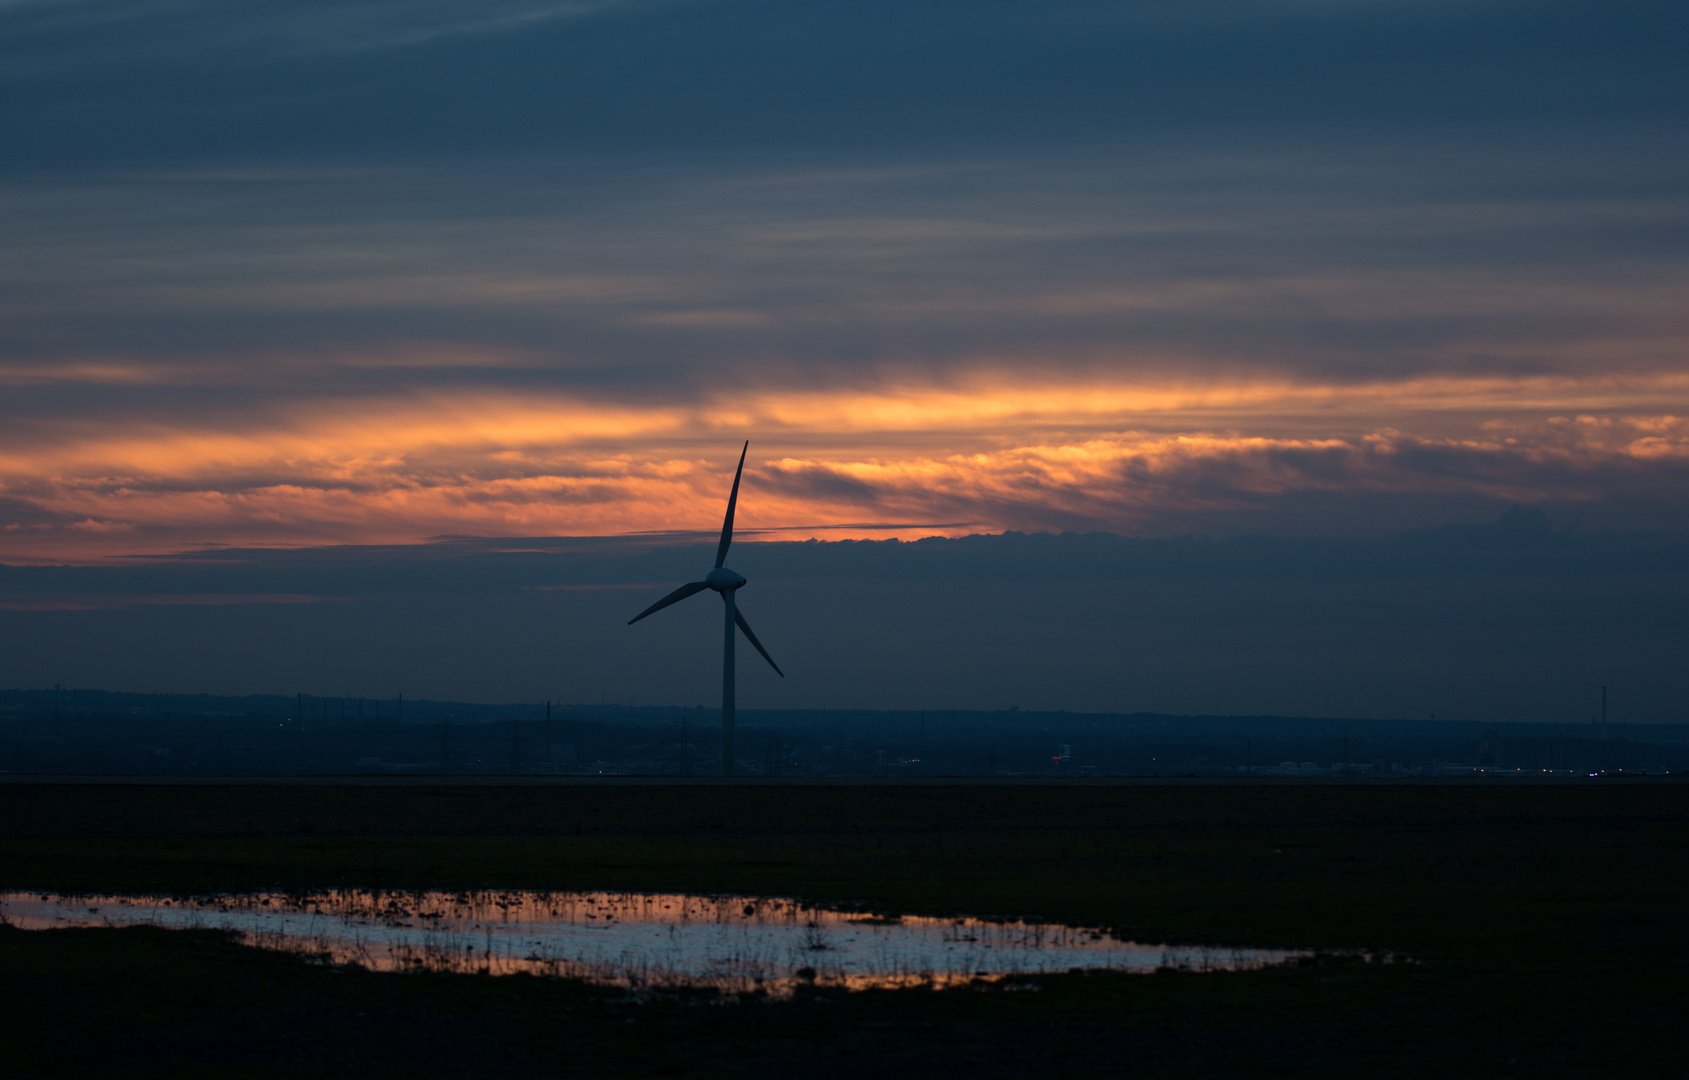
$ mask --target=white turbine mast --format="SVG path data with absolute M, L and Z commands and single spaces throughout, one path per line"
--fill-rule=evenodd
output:
M 734 775 L 735 664 L 735 628 L 743 632 L 748 641 L 783 679 L 783 673 L 757 638 L 736 605 L 736 591 L 748 582 L 744 577 L 723 566 L 731 543 L 736 502 L 748 444 L 748 440 L 743 448 L 732 486 L 713 568 L 703 580 L 684 584 L 653 604 L 629 621 L 631 625 L 662 609 L 707 589 L 717 591 L 724 601 L 725 617 L 722 698 L 722 751 L 721 776 Z

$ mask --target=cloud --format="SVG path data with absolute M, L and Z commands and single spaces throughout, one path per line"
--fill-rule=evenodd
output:
M 1559 162 L 1523 148 L 1470 148 L 1471 180 L 1453 187 L 1416 146 L 1378 151 L 1363 169 L 1332 146 L 1299 146 L 1244 157 L 1164 152 L 1009 162 L 933 159 L 878 169 L 680 169 L 521 160 L 503 169 L 392 169 L 376 175 L 307 174 L 262 180 L 121 175 L 98 181 L 0 184 L 0 218 L 11 240 L 0 259 L 9 335 L 0 349 L 0 380 L 38 380 L 53 362 L 95 381 L 150 364 L 223 382 L 277 380 L 296 370 L 321 389 L 325 368 L 435 356 L 498 357 L 567 381 L 576 372 L 650 385 L 657 370 L 673 385 L 895 368 L 1220 369 L 1241 367 L 1362 378 L 1406 369 L 1509 372 L 1673 367 L 1689 338 L 1679 298 L 1689 275 L 1682 253 L 1645 239 L 1680 230 L 1689 212 L 1681 196 L 1637 197 L 1598 175 L 1560 169 L 1552 194 L 1526 189 Z M 1661 178 L 1682 172 L 1664 157 L 1649 164 Z
M 274 58 L 401 49 L 457 37 L 514 32 L 540 24 L 582 19 L 608 11 L 670 6 L 687 0 L 335 0 L 268 0 L 231 4 L 208 0 L 10 0 L 0 5 L 0 30 L 15 46 L 27 43 L 33 55 L 27 63 L 9 65 L 12 75 L 118 61 L 142 61 Z
M 1597 180 L 1562 174 L 1555 197 L 1431 196 L 1391 166 L 1368 167 L 1361 187 L 1327 152 L 1304 148 L 1301 178 L 1280 185 L 1281 158 L 1261 158 L 1218 191 L 1190 193 L 1208 165 L 1183 155 L 1143 159 L 1124 188 L 1110 160 L 1084 157 L 1037 164 L 934 160 L 852 168 L 555 174 L 530 161 L 504 174 L 408 170 L 119 177 L 84 186 L 13 183 L 0 205 L 18 240 L 3 256 L 10 336 L 1 357 L 0 558 L 78 559 L 219 545 L 412 542 L 436 535 L 599 535 L 707 528 L 719 513 L 723 446 L 754 439 L 752 527 L 869 536 L 1072 528 L 1144 531 L 1397 527 L 1494 513 L 1498 502 L 1677 512 L 1688 389 L 1680 254 L 1637 249 L 1635 230 L 1674 227 L 1684 208 L 1670 198 L 1618 199 Z M 1517 180 L 1540 164 L 1525 154 L 1497 173 Z M 98 535 L 78 522 L 133 524 Z
M 88 3 L 0 6 L 7 162 L 0 172 L 0 558 L 77 559 L 237 544 L 410 543 L 441 534 L 636 534 L 705 528 L 718 515 L 723 455 L 744 435 L 755 441 L 753 527 L 834 535 L 1079 528 L 1137 531 L 1382 528 L 1493 516 L 1499 503 L 1585 508 L 1601 519 L 1680 507 L 1689 263 L 1676 239 L 1688 220 L 1677 60 L 1654 31 L 1670 5 L 1539 5 L 1525 25 L 1510 3 L 995 4 L 428 3 Z
M 1478 524 L 1363 538 L 1134 539 L 1098 534 L 972 536 L 914 542 L 738 543 L 731 562 L 752 581 L 741 598 L 749 619 L 790 678 L 741 665 L 742 707 L 951 709 L 1006 707 L 1125 711 L 1321 714 L 1328 696 L 1340 715 L 1525 717 L 1587 723 L 1605 684 L 1633 720 L 1680 720 L 1689 592 L 1689 539 L 1593 532 L 1511 511 Z M 626 619 L 711 562 L 713 536 L 504 542 L 457 539 L 410 546 L 220 551 L 83 566 L 0 567 L 0 641 L 19 685 L 226 690 L 496 701 L 612 701 L 671 704 L 711 700 L 720 676 L 719 607 L 698 600 L 631 628 Z
M 247 414 L 224 427 L 55 425 L 0 440 L 0 491 L 30 527 L 0 534 L 0 548 L 13 558 L 66 558 L 207 544 L 404 543 L 435 535 L 603 535 L 708 528 L 719 514 L 728 445 L 743 432 L 755 441 L 744 527 L 827 530 L 865 536 L 1079 528 L 1163 533 L 1192 513 L 1243 517 L 1291 495 L 1457 497 L 1604 508 L 1629 499 L 1680 511 L 1689 457 L 1689 384 L 1677 375 L 1639 380 L 1429 380 L 1356 386 L 1289 384 L 1151 385 L 1035 382 L 756 394 L 738 391 L 687 403 L 481 394 L 413 397 Z M 1685 406 L 1675 414 L 1643 408 L 1672 396 Z M 1416 431 L 1393 426 L 1405 416 L 1429 418 Z M 936 520 L 968 523 L 936 531 L 923 525 Z
M 1247 130 L 1289 133 L 1317 126 L 1366 142 L 1404 130 L 1466 126 L 1498 132 L 1556 131 L 1569 115 L 1627 124 L 1658 123 L 1683 106 L 1674 2 L 1636 0 L 1592 7 L 1577 1 L 1336 4 L 1076 0 L 1053 6 L 1006 0 L 643 2 L 580 0 L 251 0 L 240 4 L 197 0 L 61 0 L 0 6 L 0 74 L 10 89 L 0 131 L 11 169 L 122 162 L 227 163 L 230 157 L 366 158 L 391 154 L 459 158 L 497 147 L 506 152 L 660 152 L 683 160 L 759 148 L 764 151 L 1109 146 L 1218 134 L 1224 142 Z

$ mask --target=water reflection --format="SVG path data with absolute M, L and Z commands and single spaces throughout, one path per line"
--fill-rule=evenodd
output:
M 637 990 L 696 987 L 787 996 L 800 984 L 861 989 L 919 985 L 940 987 L 969 981 L 1075 969 L 1231 971 L 1281 964 L 1307 954 L 1283 950 L 1177 947 L 1119 941 L 1100 931 L 1046 924 L 918 917 L 882 917 L 825 909 L 786 899 L 599 892 L 396 892 L 337 890 L 301 895 L 266 893 L 191 899 L 126 896 L 67 896 L 33 893 L 0 894 L 0 915 L 17 928 L 144 925 L 229 930 L 248 944 L 384 971 L 416 970 L 564 976 Z

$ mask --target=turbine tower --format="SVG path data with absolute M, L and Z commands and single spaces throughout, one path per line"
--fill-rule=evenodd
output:
M 631 625 L 662 609 L 707 589 L 717 591 L 723 599 L 725 611 L 722 704 L 722 751 L 721 776 L 734 775 L 735 665 L 735 627 L 742 632 L 750 643 L 783 679 L 783 673 L 757 638 L 736 605 L 735 591 L 747 584 L 746 578 L 723 566 L 731 542 L 737 495 L 749 441 L 744 446 L 732 486 L 713 568 L 703 580 L 684 584 L 628 621 Z

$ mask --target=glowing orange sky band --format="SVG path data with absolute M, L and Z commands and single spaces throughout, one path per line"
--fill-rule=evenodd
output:
M 1318 385 L 1263 381 L 1215 383 L 1021 382 L 986 378 L 967 384 L 734 394 L 694 404 L 620 402 L 498 392 L 393 396 L 379 401 L 321 401 L 262 413 L 94 423 L 47 419 L 0 437 L 0 494 L 38 510 L 45 520 L 8 523 L 0 533 L 0 557 L 13 561 L 77 559 L 205 544 L 408 542 L 439 534 L 596 535 L 707 527 L 719 509 L 723 447 L 746 435 L 753 439 L 751 479 L 766 488 L 747 508 L 747 529 L 883 521 L 968 521 L 948 532 L 1037 527 L 1040 508 L 1130 528 L 1136 510 L 1196 497 L 1179 480 L 1193 468 L 1220 468 L 1235 490 L 1268 494 L 1318 482 L 1377 488 L 1452 483 L 1527 502 L 1539 493 L 1501 467 L 1483 479 L 1433 481 L 1392 472 L 1387 459 L 1398 445 L 1434 446 L 1499 461 L 1652 462 L 1689 458 L 1689 375 L 1628 378 L 1422 379 L 1393 383 Z M 1342 475 L 1317 481 L 1286 472 L 1273 458 L 1289 450 L 1338 456 Z M 811 482 L 826 475 L 850 482 L 849 490 Z M 898 531 L 856 529 L 854 535 L 895 535 Z

